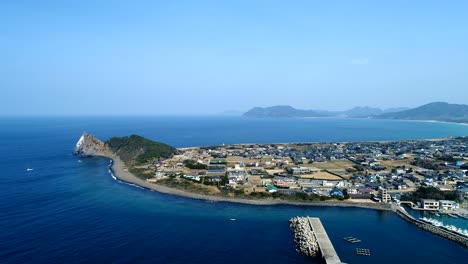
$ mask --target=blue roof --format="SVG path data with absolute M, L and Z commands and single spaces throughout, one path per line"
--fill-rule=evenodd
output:
M 277 190 L 277 188 L 275 186 L 269 185 L 268 184 L 267 189 L 268 191 L 273 190 Z
M 211 169 L 206 171 L 209 173 L 223 173 L 226 171 L 222 169 Z

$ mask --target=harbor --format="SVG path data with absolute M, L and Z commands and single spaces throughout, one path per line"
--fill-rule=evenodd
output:
M 297 217 L 290 219 L 290 226 L 293 232 L 295 237 L 295 241 L 298 247 L 298 251 L 302 254 L 308 256 L 318 256 L 322 257 L 325 263 L 330 264 L 337 264 L 342 263 L 335 250 L 328 236 L 328 235 L 319 218 L 311 217 Z
M 441 226 L 436 226 L 432 220 L 424 218 L 417 219 L 410 214 L 402 207 L 398 206 L 394 206 L 393 208 L 397 215 L 398 215 L 408 222 L 412 223 L 420 228 L 428 231 L 445 238 L 451 240 L 464 246 L 464 247 L 468 247 L 468 237 L 465 235 L 448 228 Z

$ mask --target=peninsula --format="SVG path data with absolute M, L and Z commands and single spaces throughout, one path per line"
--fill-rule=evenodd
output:
M 199 199 L 256 204 L 298 204 L 356 206 L 390 210 L 390 201 L 399 201 L 403 195 L 406 200 L 416 202 L 420 198 L 436 198 L 454 200 L 468 197 L 468 185 L 465 181 L 468 167 L 466 155 L 468 138 L 456 138 L 433 140 L 420 140 L 387 142 L 264 144 L 247 144 L 220 146 L 184 148 L 179 149 L 135 135 L 127 137 L 115 137 L 103 142 L 94 136 L 84 132 L 75 147 L 74 154 L 82 156 L 102 156 L 112 160 L 112 170 L 115 176 L 121 180 L 160 192 Z
M 157 142 L 135 135 L 124 137 L 114 137 L 105 142 L 87 133 L 83 133 L 72 152 L 79 156 L 101 156 L 112 160 L 111 169 L 115 177 L 124 182 L 133 184 L 163 193 L 198 199 L 260 205 L 288 204 L 297 205 L 360 207 L 382 210 L 392 210 L 404 219 L 423 229 L 468 247 L 468 237 L 464 230 L 450 229 L 436 226 L 424 219 L 415 219 L 399 204 L 406 204 L 415 210 L 423 210 L 468 219 L 467 201 L 468 195 L 468 137 L 451 138 L 432 140 L 415 140 L 387 142 L 263 144 L 246 144 L 183 148 L 178 149 L 163 143 Z

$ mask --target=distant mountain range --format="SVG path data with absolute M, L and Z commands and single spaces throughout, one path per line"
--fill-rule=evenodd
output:
M 247 117 L 264 118 L 281 118 L 304 117 L 339 117 L 360 118 L 367 117 L 371 118 L 388 119 L 421 120 L 429 120 L 455 122 L 468 123 L 468 105 L 456 104 L 450 104 L 442 102 L 434 102 L 413 109 L 405 108 L 393 108 L 384 110 L 379 108 L 365 107 L 357 107 L 344 111 L 309 110 L 304 110 L 285 105 L 276 106 L 261 108 L 263 107 L 255 107 L 244 113 L 243 116 Z
M 366 117 L 405 110 L 409 108 L 395 108 L 383 110 L 378 108 L 364 107 L 355 107 L 351 109 L 344 111 L 337 111 L 315 110 L 307 110 L 297 109 L 290 106 L 284 106 L 276 106 L 261 108 L 263 107 L 255 107 L 243 114 L 243 116 L 250 117 L 259 117 L 257 118 L 265 117 L 276 118 L 299 117 Z
M 407 110 L 390 113 L 381 114 L 376 116 L 376 118 L 387 119 L 393 119 L 416 120 L 429 120 L 442 121 L 464 123 L 468 123 L 468 105 L 460 104 L 451 104 L 443 102 L 434 102 L 415 108 Z

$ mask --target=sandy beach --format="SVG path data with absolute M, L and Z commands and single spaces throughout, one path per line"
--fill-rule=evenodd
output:
M 122 160 L 118 156 L 108 153 L 98 155 L 111 159 L 112 163 L 111 169 L 115 177 L 124 182 L 137 185 L 141 187 L 156 191 L 161 193 L 180 196 L 193 199 L 223 202 L 227 202 L 254 205 L 285 205 L 308 206 L 330 206 L 351 207 L 355 207 L 382 210 L 391 210 L 390 206 L 369 201 L 358 201 L 358 200 L 338 202 L 339 201 L 323 202 L 293 202 L 277 199 L 252 200 L 250 199 L 232 198 L 219 196 L 198 194 L 184 191 L 160 185 L 143 180 L 130 173 Z

